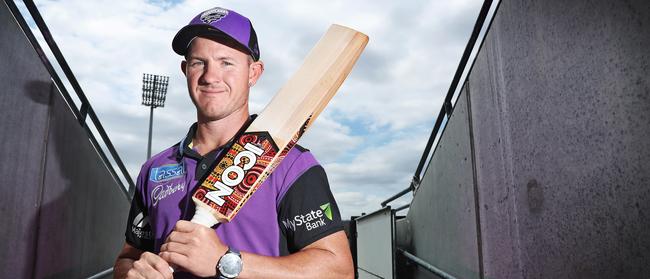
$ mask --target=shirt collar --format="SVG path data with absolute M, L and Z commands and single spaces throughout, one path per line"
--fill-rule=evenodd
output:
M 190 127 L 185 137 L 180 141 L 178 150 L 178 154 L 179 159 L 185 156 L 187 156 L 196 159 L 201 159 L 199 158 L 203 157 L 190 147 L 191 143 L 192 145 L 192 140 L 196 132 L 197 127 L 197 123 L 195 121 Z

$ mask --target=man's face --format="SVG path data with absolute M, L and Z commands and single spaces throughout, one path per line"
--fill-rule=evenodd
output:
M 248 116 L 249 83 L 255 83 L 256 77 L 248 55 L 238 50 L 206 38 L 197 37 L 192 42 L 185 61 L 182 65 L 186 76 L 190 96 L 197 109 L 198 121 L 213 121 L 223 119 L 233 114 L 244 114 Z

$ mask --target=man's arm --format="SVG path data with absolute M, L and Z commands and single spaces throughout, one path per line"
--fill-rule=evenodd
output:
M 242 251 L 243 269 L 239 278 L 353 278 L 354 274 L 351 256 L 346 237 L 344 231 L 339 231 L 314 242 L 295 253 L 287 256 L 277 257 L 262 256 Z M 204 277 L 216 275 L 216 265 L 220 257 L 227 251 L 227 247 L 222 243 L 213 229 L 186 221 L 179 221 L 161 249 L 160 257 L 170 263 L 186 270 L 198 276 Z
M 354 273 L 352 259 L 346 235 L 343 231 L 339 231 L 316 241 L 296 253 L 282 257 L 271 257 L 261 256 L 249 253 L 242 253 L 244 265 L 240 278 L 354 278 Z
M 145 252 L 125 243 L 114 265 L 113 278 L 165 278 L 172 279 L 173 275 L 169 267 L 169 264 L 157 255 L 149 252 Z

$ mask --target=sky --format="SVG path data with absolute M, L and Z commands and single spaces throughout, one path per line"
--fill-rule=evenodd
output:
M 265 71 L 258 83 L 252 88 L 250 104 L 252 113 L 259 113 L 281 87 L 300 66 L 305 56 L 332 23 L 343 25 L 368 34 L 370 41 L 355 67 L 328 106 L 299 142 L 313 153 L 327 172 L 330 185 L 344 219 L 379 209 L 382 201 L 408 186 L 414 173 L 482 4 L 479 0 L 430 1 L 342 0 L 318 1 L 124 1 L 45 0 L 35 1 L 48 27 L 131 175 L 135 179 L 142 163 L 146 160 L 149 117 L 149 108 L 142 105 L 142 74 L 146 73 L 170 76 L 165 106 L 154 110 L 153 142 L 152 153 L 157 153 L 180 141 L 196 118 L 196 112 L 189 98 L 185 80 L 180 67 L 181 58 L 171 50 L 171 41 L 176 32 L 202 11 L 218 6 L 234 10 L 250 18 L 257 33 Z M 409 202 L 412 195 L 407 195 L 391 204 L 398 206 Z

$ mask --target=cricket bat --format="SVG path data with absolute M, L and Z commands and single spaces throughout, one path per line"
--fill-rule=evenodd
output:
M 332 25 L 307 56 L 302 66 L 280 90 L 265 108 L 246 128 L 239 132 L 228 149 L 222 152 L 213 165 L 210 172 L 199 181 L 200 185 L 193 194 L 192 198 L 196 205 L 196 212 L 191 221 L 210 227 L 218 223 L 229 222 L 272 172 L 327 105 L 347 76 L 368 42 L 368 37 L 364 34 L 340 25 Z

